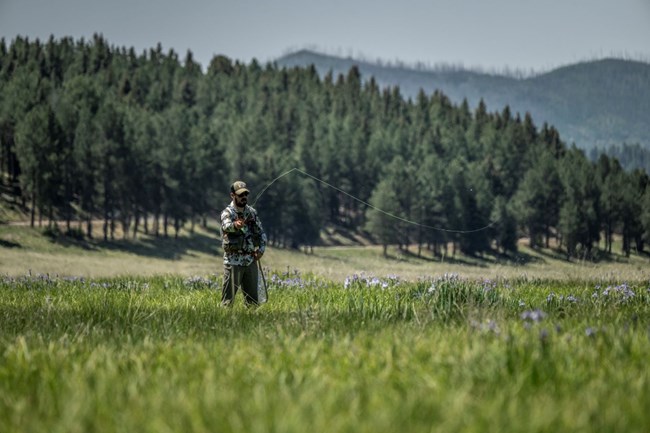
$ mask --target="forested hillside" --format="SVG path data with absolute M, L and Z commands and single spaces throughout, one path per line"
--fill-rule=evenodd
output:
M 588 150 L 594 147 L 607 148 L 612 145 L 637 144 L 650 150 L 650 123 L 648 119 L 650 111 L 650 64 L 636 61 L 613 59 L 607 59 L 584 62 L 555 69 L 545 73 L 528 76 L 503 75 L 466 70 L 458 67 L 414 68 L 401 65 L 379 64 L 355 59 L 330 56 L 303 50 L 289 54 L 277 60 L 277 65 L 289 67 L 314 65 L 322 76 L 330 71 L 335 75 L 346 72 L 355 64 L 365 78 L 374 77 L 380 86 L 398 86 L 405 97 L 415 98 L 421 88 L 429 95 L 438 90 L 448 96 L 454 104 L 461 104 L 465 98 L 471 107 L 476 107 L 482 98 L 489 110 L 499 110 L 508 105 L 513 113 L 530 113 L 539 124 L 546 123 L 552 124 L 562 135 L 565 142 Z
M 0 43 L 0 180 L 4 194 L 31 211 L 33 225 L 41 219 L 66 221 L 69 230 L 83 230 L 85 236 L 93 236 L 91 219 L 104 219 L 103 238 L 111 238 L 118 223 L 126 233 L 146 232 L 165 236 L 189 222 L 200 222 L 219 213 L 228 201 L 228 188 L 233 179 L 245 179 L 256 195 L 274 179 L 295 167 L 311 176 L 294 171 L 267 188 L 256 204 L 273 245 L 291 247 L 317 244 L 321 229 L 330 223 L 369 232 L 379 243 L 405 245 L 416 243 L 438 252 L 450 245 L 470 254 L 493 250 L 514 251 L 518 236 L 528 236 L 532 245 L 542 245 L 555 236 L 568 255 L 589 254 L 604 233 L 605 247 L 611 250 L 611 234 L 621 233 L 624 251 L 641 250 L 650 237 L 650 192 L 648 175 L 642 171 L 624 172 L 617 160 L 602 155 L 594 164 L 578 149 L 566 146 L 556 128 L 548 124 L 537 125 L 533 117 L 513 114 L 507 106 L 491 112 L 482 101 L 473 107 L 466 103 L 456 105 L 441 91 L 406 99 L 397 88 L 380 88 L 374 78 L 364 81 L 357 67 L 341 75 L 320 77 L 315 67 L 285 69 L 274 65 L 244 64 L 216 55 L 203 72 L 188 51 L 181 60 L 176 52 L 153 48 L 143 53 L 112 46 L 99 35 L 90 40 L 54 39 L 44 42 L 21 39 Z

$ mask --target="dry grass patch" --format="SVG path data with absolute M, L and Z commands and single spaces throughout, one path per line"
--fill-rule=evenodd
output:
M 315 247 L 309 254 L 300 251 L 269 248 L 263 259 L 263 266 L 270 270 L 296 270 L 321 276 L 336 281 L 342 281 L 353 273 L 380 276 L 397 275 L 405 279 L 413 280 L 424 277 L 453 273 L 472 279 L 497 278 L 544 278 L 556 280 L 586 279 L 590 280 L 607 279 L 638 281 L 650 279 L 650 260 L 645 256 L 633 255 L 628 258 L 615 253 L 596 262 L 574 260 L 566 261 L 562 255 L 550 250 L 533 250 L 522 244 L 518 256 L 502 257 L 487 255 L 480 257 L 455 256 L 437 257 L 424 250 L 419 257 L 417 247 L 402 251 L 392 246 L 384 258 L 382 246 L 358 244 L 358 239 L 352 241 L 349 234 L 338 234 L 348 241 L 338 240 L 338 246 Z M 80 240 L 62 236 L 53 238 L 42 235 L 42 230 L 21 226 L 0 225 L 0 274 L 23 275 L 28 273 L 67 276 L 103 277 L 123 275 L 140 275 L 144 276 L 173 274 L 187 276 L 220 274 L 222 270 L 220 242 L 215 225 L 204 229 L 197 227 L 193 234 L 183 229 L 178 239 L 150 236 L 139 234 L 138 238 L 105 242 L 101 240 Z

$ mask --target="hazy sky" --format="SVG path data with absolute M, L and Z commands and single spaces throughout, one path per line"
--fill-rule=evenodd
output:
M 332 54 L 411 63 L 463 65 L 491 70 L 504 68 L 541 71 L 582 60 L 612 56 L 650 61 L 650 0 L 305 0 L 0 0 L 0 35 L 8 43 L 18 35 L 47 40 L 50 35 L 90 39 L 94 33 L 101 33 L 114 46 L 135 47 L 138 53 L 161 43 L 164 50 L 172 48 L 183 58 L 189 48 L 204 68 L 216 53 L 248 63 L 254 57 L 264 64 L 294 49 L 309 48 Z

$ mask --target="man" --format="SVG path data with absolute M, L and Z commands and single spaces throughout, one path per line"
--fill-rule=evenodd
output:
M 222 305 L 231 306 L 238 289 L 241 287 L 246 305 L 258 305 L 258 267 L 256 261 L 260 260 L 265 250 L 267 238 L 255 209 L 247 204 L 250 192 L 243 181 L 236 181 L 231 186 L 230 191 L 231 203 L 221 212 L 221 221 L 222 241 L 224 253 L 224 272 L 222 292 Z

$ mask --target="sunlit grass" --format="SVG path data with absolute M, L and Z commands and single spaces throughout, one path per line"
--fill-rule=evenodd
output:
M 146 432 L 179 431 L 195 432 L 274 431 L 391 432 L 395 431 L 500 432 L 650 431 L 650 374 L 646 364 L 650 354 L 650 263 L 646 256 L 613 254 L 597 262 L 566 260 L 553 250 L 532 250 L 523 244 L 517 257 L 434 256 L 390 247 L 385 258 L 382 247 L 346 245 L 314 248 L 313 254 L 270 248 L 263 259 L 271 301 L 257 309 L 246 309 L 240 297 L 232 310 L 218 307 L 222 262 L 215 227 L 181 232 L 178 240 L 139 235 L 137 240 L 80 241 L 65 237 L 49 238 L 29 227 L 0 225 L 0 418 L 0 432 Z
M 275 431 L 390 432 L 394 431 L 497 432 L 649 431 L 650 421 L 646 413 L 650 403 L 650 375 L 646 366 L 650 351 L 650 282 L 628 284 L 623 281 L 557 281 L 522 277 L 515 279 L 471 279 L 452 274 L 408 281 L 396 276 L 349 275 L 342 283 L 293 271 L 268 274 L 270 302 L 256 309 L 246 309 L 240 297 L 232 310 L 218 306 L 219 276 L 189 278 L 180 276 L 100 278 L 3 277 L 0 284 L 0 432 L 58 431 L 139 432 L 179 431 L 194 432 Z
M 417 248 L 411 246 L 408 251 L 401 251 L 394 247 L 389 248 L 387 258 L 383 256 L 382 246 L 357 246 L 315 247 L 311 255 L 300 251 L 269 248 L 263 260 L 264 267 L 273 270 L 297 269 L 303 272 L 310 272 L 341 282 L 347 275 L 363 272 L 383 276 L 394 274 L 413 280 L 423 277 L 453 273 L 472 278 L 512 278 L 589 279 L 616 278 L 631 281 L 640 281 L 650 279 L 650 259 L 646 256 L 633 255 L 628 258 L 616 253 L 597 262 L 576 260 L 566 261 L 563 256 L 552 250 L 532 250 L 524 244 L 520 248 L 520 255 L 507 259 L 486 255 L 482 257 L 453 256 L 435 257 L 425 250 L 419 258 Z M 212 275 L 223 271 L 216 226 L 210 225 L 206 231 L 197 226 L 194 235 L 185 230 L 181 231 L 179 239 L 147 236 L 140 233 L 137 240 L 122 240 L 119 232 L 117 241 L 105 242 L 97 239 L 90 241 L 77 241 L 62 237 L 54 240 L 42 235 L 42 229 L 17 226 L 0 225 L 0 274 L 16 276 L 29 273 L 68 276 L 102 277 L 132 275 L 148 276 L 159 275 Z M 96 237 L 102 233 L 95 228 Z

